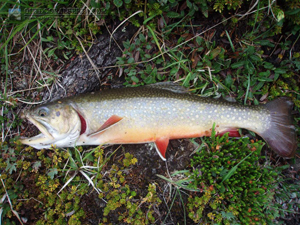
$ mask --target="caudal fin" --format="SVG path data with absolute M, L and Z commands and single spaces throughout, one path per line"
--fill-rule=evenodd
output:
M 266 104 L 266 108 L 270 111 L 271 115 L 271 124 L 270 128 L 266 131 L 264 133 L 260 134 L 270 147 L 272 149 L 279 155 L 283 157 L 289 158 L 293 157 L 296 151 L 297 146 L 297 142 L 295 128 L 292 124 L 292 119 L 291 112 L 293 104 L 289 98 L 285 97 L 281 97 L 277 99 Z

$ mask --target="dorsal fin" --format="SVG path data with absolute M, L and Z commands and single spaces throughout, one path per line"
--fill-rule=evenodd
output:
M 100 133 L 114 125 L 121 121 L 123 118 L 124 117 L 120 117 L 116 115 L 112 115 L 98 130 L 94 132 L 87 135 L 88 136 L 92 136 Z
M 173 92 L 180 93 L 188 93 L 188 89 L 178 84 L 171 81 L 166 81 L 168 82 L 162 82 L 153 84 L 149 84 L 144 87 L 146 87 L 160 89 L 168 90 Z

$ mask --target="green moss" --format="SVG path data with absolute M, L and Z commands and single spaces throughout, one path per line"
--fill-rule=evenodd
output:
M 191 182 L 188 187 L 199 190 L 200 194 L 189 195 L 188 203 L 189 217 L 197 223 L 221 223 L 264 224 L 275 219 L 271 214 L 266 213 L 266 209 L 271 203 L 275 194 L 274 185 L 276 181 L 277 173 L 270 167 L 259 164 L 260 153 L 263 145 L 261 141 L 254 142 L 247 138 L 243 138 L 233 141 L 226 135 L 222 137 L 212 137 L 212 140 L 208 139 L 204 139 L 209 149 L 203 149 L 192 158 L 191 165 L 194 168 L 190 176 Z

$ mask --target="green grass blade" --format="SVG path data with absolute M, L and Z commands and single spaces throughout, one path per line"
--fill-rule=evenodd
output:
M 151 27 L 147 25 L 147 27 L 152 35 L 153 38 L 158 48 L 161 53 L 163 60 L 165 61 L 164 55 L 162 51 L 157 38 L 154 32 Z
M 29 20 L 26 20 L 17 26 L 11 34 L 7 39 L 1 47 L 0 45 L 0 51 L 1 51 L 3 47 L 7 46 L 8 44 L 17 33 L 21 31 L 25 27 L 32 22 L 36 21 L 38 19 L 33 19 Z
M 229 40 L 232 51 L 235 52 L 235 49 L 230 36 L 229 37 L 229 32 L 228 34 L 227 30 L 225 30 L 228 40 Z
M 254 153 L 252 152 L 243 159 L 229 171 L 223 179 L 221 183 L 222 183 L 230 178 L 235 172 L 240 164 L 250 156 Z

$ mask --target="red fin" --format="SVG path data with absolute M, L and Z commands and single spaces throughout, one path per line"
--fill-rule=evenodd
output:
M 225 133 L 229 133 L 229 137 L 241 137 L 241 136 L 237 129 L 229 129 L 224 131 L 223 131 L 217 134 L 216 136 L 223 136 Z
M 123 119 L 123 118 L 116 115 L 112 115 L 97 131 L 86 136 L 91 136 L 99 133 L 103 131 L 108 128 L 117 123 L 121 120 Z
M 165 155 L 167 147 L 169 143 L 169 137 L 162 137 L 157 139 L 156 139 L 155 143 L 157 151 L 160 157 L 165 161 L 166 161 Z

